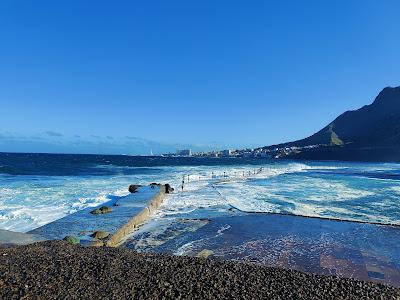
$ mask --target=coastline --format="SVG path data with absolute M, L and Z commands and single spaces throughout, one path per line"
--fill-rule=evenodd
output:
M 39 242 L 31 245 L 0 248 L 0 298 L 5 299 L 17 298 L 76 299 L 118 299 L 122 298 L 141 299 L 179 298 L 184 299 L 195 298 L 212 299 L 216 298 L 225 299 L 231 298 L 252 299 L 340 299 L 399 299 L 400 290 L 390 286 L 330 276 L 315 275 L 292 270 L 267 267 L 251 264 L 187 257 L 153 254 L 141 254 L 128 249 L 103 247 L 98 248 L 73 245 L 60 241 Z
M 295 163 L 267 165 L 264 176 L 241 179 L 241 175 L 255 169 L 253 165 L 170 167 L 134 168 L 130 166 L 118 167 L 99 167 L 92 170 L 93 174 L 83 180 L 80 175 L 72 180 L 73 185 L 66 187 L 66 191 L 77 190 L 81 192 L 88 186 L 82 183 L 90 177 L 92 193 L 103 188 L 102 197 L 95 198 L 97 206 L 87 206 L 84 197 L 81 204 L 86 208 L 30 231 L 53 241 L 45 247 L 56 256 L 68 245 L 54 243 L 68 236 L 76 237 L 82 246 L 108 246 L 98 248 L 102 254 L 98 258 L 101 264 L 97 269 L 113 265 L 118 270 L 121 266 L 110 253 L 110 246 L 127 251 L 141 257 L 140 268 L 146 268 L 147 255 L 166 256 L 173 261 L 181 261 L 182 256 L 168 256 L 172 253 L 184 255 L 189 267 L 199 257 L 206 258 L 226 264 L 255 263 L 256 282 L 263 281 L 263 268 L 274 269 L 275 280 L 284 286 L 277 286 L 277 291 L 272 291 L 263 298 L 272 298 L 277 295 L 286 298 L 299 298 L 293 294 L 279 294 L 280 289 L 293 289 L 292 284 L 279 277 L 284 272 L 317 276 L 336 276 L 342 280 L 362 280 L 363 284 L 386 284 L 397 291 L 400 286 L 400 257 L 395 253 L 400 232 L 397 224 L 387 225 L 375 222 L 339 219 L 332 217 L 300 215 L 289 213 L 283 208 L 290 208 L 290 199 L 300 199 L 295 204 L 316 204 L 311 209 L 320 205 L 318 201 L 345 199 L 354 205 L 364 200 L 373 203 L 369 197 L 380 200 L 381 195 L 390 195 L 395 201 L 398 168 L 393 166 L 355 165 L 303 165 Z M 271 203 L 282 206 L 283 212 L 277 213 L 256 210 L 258 206 L 250 200 L 269 192 L 270 198 L 281 195 L 289 198 L 284 205 L 276 201 Z M 148 182 L 164 182 L 166 177 L 178 189 L 166 202 L 154 219 L 149 217 L 160 205 L 165 195 L 157 188 L 148 186 Z M 108 191 L 133 183 L 144 186 L 130 195 Z M 234 176 L 240 173 L 240 180 L 219 180 L 221 184 L 215 188 L 213 178 L 226 173 Z M 379 193 L 363 193 L 365 180 L 373 180 L 379 189 Z M 75 248 L 82 257 L 75 257 L 77 263 L 85 266 L 84 257 L 96 250 Z M 17 252 L 23 257 L 28 256 L 39 247 L 35 244 Z M 48 272 L 41 269 L 42 260 L 38 260 L 38 266 L 21 263 L 20 268 L 31 267 L 38 272 Z M 144 282 L 135 288 L 145 290 L 144 298 L 150 298 L 148 288 L 155 288 Z M 150 268 L 144 277 L 158 277 L 158 267 Z M 38 278 L 38 284 L 28 285 L 33 289 L 46 285 L 46 279 Z M 174 277 L 175 267 L 158 260 L 161 264 L 170 269 L 169 277 Z M 186 175 L 185 190 L 180 190 L 181 177 Z M 111 210 L 103 214 L 91 214 L 104 207 Z M 128 283 L 125 271 L 115 276 Z M 233 296 L 223 289 L 224 294 L 215 294 L 214 297 Z M 63 265 L 69 258 L 60 255 L 59 262 Z M 333 202 L 332 208 L 341 208 L 341 202 Z M 300 282 L 297 289 L 308 287 L 306 282 Z M 54 275 L 65 270 L 48 269 Z M 320 283 L 318 278 L 317 290 L 328 283 Z M 202 272 L 203 266 L 196 270 L 194 274 Z M 114 276 L 112 270 L 103 276 Z M 109 173 L 122 173 L 114 178 Z M 40 181 L 43 186 L 54 183 Z M 292 191 L 287 189 L 289 185 L 297 188 Z M 249 290 L 249 298 L 256 297 Z M 44 180 L 39 175 L 33 179 Z M 16 187 L 8 186 L 6 192 Z M 108 235 L 103 238 L 95 233 Z M 195 282 L 197 274 L 190 279 Z M 159 254 L 137 254 L 146 252 Z M 83 284 L 77 280 L 76 286 Z M 183 286 L 191 285 L 184 281 Z M 323 293 L 324 298 L 331 296 Z M 107 202 L 98 203 L 102 199 Z M 16 270 L 14 276 L 19 276 Z

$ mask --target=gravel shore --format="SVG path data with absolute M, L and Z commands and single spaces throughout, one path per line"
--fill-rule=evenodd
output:
M 150 254 L 140 254 L 130 250 L 117 248 L 87 248 L 73 245 L 60 241 L 53 241 L 0 249 L 0 299 L 169 299 L 400 299 L 400 289 L 382 285 L 341 278 L 313 275 L 300 272 L 241 263 L 215 261 L 206 259 Z

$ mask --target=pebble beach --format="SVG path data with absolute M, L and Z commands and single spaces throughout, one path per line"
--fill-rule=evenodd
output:
M 274 268 L 252 264 L 224 261 L 218 261 L 193 257 L 138 253 L 128 249 L 103 247 L 97 248 L 69 244 L 63 241 L 47 241 L 24 246 L 0 247 L 0 299 L 155 299 L 324 299 L 400 299 L 400 290 L 390 286 L 330 276 L 320 276 L 287 269 Z

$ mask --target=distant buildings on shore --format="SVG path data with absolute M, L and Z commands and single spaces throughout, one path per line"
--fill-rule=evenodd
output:
M 177 150 L 176 153 L 177 156 L 192 156 L 192 152 L 191 149 L 185 149 L 183 150 Z
M 301 151 L 323 146 L 324 145 L 309 145 L 311 146 L 299 147 L 294 146 L 290 147 L 281 147 L 275 148 L 267 147 L 252 149 L 251 148 L 245 149 L 226 149 L 221 151 L 217 150 L 205 152 L 198 152 L 194 153 L 189 149 L 177 150 L 175 154 L 165 154 L 162 156 L 173 157 L 221 157 L 254 158 L 283 158 L 301 152 Z
M 196 153 L 192 156 L 203 157 L 237 157 L 250 158 L 254 157 L 265 158 L 270 158 L 271 154 L 267 151 L 260 149 L 225 149 L 226 150 L 218 151 L 202 152 Z
M 171 153 L 162 155 L 164 156 L 173 157 L 240 157 L 249 158 L 253 157 L 266 158 L 270 158 L 271 154 L 269 150 L 255 149 L 245 149 L 241 150 L 235 149 L 227 149 L 219 151 L 219 150 L 204 152 L 198 152 L 194 153 L 189 149 L 183 149 L 181 150 L 177 150 L 175 154 Z

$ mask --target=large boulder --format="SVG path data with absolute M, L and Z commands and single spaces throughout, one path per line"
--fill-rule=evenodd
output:
M 134 193 L 138 191 L 137 190 L 141 187 L 143 186 L 141 185 L 135 184 L 131 184 L 128 189 L 130 193 Z
M 95 214 L 95 215 L 108 213 L 112 212 L 112 208 L 107 206 L 103 206 L 99 208 L 92 211 L 91 210 L 91 214 Z

